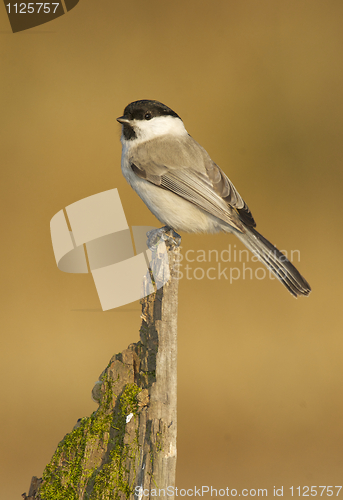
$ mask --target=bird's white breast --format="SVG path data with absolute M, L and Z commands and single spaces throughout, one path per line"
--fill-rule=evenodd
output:
M 186 200 L 168 190 L 164 189 L 149 182 L 137 176 L 133 171 L 128 160 L 131 147 L 130 141 L 123 140 L 122 162 L 121 166 L 123 174 L 127 181 L 140 197 L 150 210 L 161 223 L 170 227 L 177 231 L 194 232 L 217 232 L 221 230 L 221 224 L 219 220 Z

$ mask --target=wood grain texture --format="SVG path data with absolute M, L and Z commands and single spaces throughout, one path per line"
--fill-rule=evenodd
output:
M 60 443 L 52 459 L 45 469 L 42 480 L 33 476 L 28 496 L 22 495 L 25 500 L 54 500 L 58 499 L 75 500 L 145 499 L 156 496 L 163 488 L 167 497 L 167 489 L 175 486 L 177 422 L 177 322 L 178 290 L 177 267 L 179 248 L 166 241 L 169 263 L 170 279 L 164 286 L 141 300 L 142 307 L 140 341 L 129 345 L 127 349 L 112 357 L 92 391 L 93 398 L 100 406 L 90 417 L 79 419 L 74 428 Z M 153 267 L 160 267 L 158 251 L 153 254 Z M 150 273 L 145 278 L 144 287 L 149 287 Z M 168 499 L 173 499 L 173 495 L 168 495 Z

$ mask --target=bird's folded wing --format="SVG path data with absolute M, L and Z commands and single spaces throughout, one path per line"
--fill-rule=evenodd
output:
M 248 207 L 224 172 L 212 161 L 204 149 L 188 136 L 186 144 L 182 144 L 181 138 L 177 141 L 164 138 L 163 143 L 158 144 L 156 139 L 151 148 L 146 143 L 133 149 L 129 159 L 131 167 L 136 175 L 160 187 L 171 191 L 238 230 L 242 233 L 243 227 L 242 222 L 249 226 L 255 226 L 254 220 Z
M 237 210 L 239 217 L 247 226 L 254 227 L 256 226 L 254 219 L 248 207 L 232 183 L 223 171 L 212 161 L 209 165 L 205 165 L 206 171 L 215 192 L 229 205 Z

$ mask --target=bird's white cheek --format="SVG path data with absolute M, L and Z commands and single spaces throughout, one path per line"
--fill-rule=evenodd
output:
M 187 135 L 187 132 L 181 120 L 170 116 L 165 116 L 163 117 L 156 117 L 151 120 L 147 121 L 136 121 L 134 124 L 134 128 L 137 134 L 136 144 L 138 142 L 142 142 L 150 140 L 154 138 L 169 134 L 176 136 Z

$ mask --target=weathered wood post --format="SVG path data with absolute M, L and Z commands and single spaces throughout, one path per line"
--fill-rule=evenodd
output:
M 167 249 L 170 277 L 164 286 L 141 300 L 142 308 L 142 323 L 140 331 L 140 342 L 131 345 L 121 353 L 113 356 L 92 391 L 93 398 L 99 403 L 98 409 L 89 417 L 79 419 L 73 430 L 60 442 L 50 463 L 46 466 L 42 479 L 32 478 L 29 496 L 23 495 L 25 500 L 82 500 L 145 499 L 158 496 L 165 496 L 172 500 L 175 483 L 177 420 L 177 327 L 179 247 L 168 237 L 165 241 Z M 159 253 L 156 249 L 153 253 L 152 268 L 164 272 Z M 145 279 L 145 286 L 156 286 L 156 279 L 151 282 L 149 273 Z
M 178 280 L 177 273 L 179 250 L 170 240 L 166 240 L 168 255 L 170 275 L 168 282 L 153 295 L 149 296 L 142 300 L 142 316 L 141 339 L 142 344 L 154 344 L 148 350 L 153 356 L 156 351 L 156 361 L 152 361 L 156 367 L 156 379 L 149 388 L 150 404 L 146 408 L 145 412 L 141 412 L 139 434 L 142 440 L 140 444 L 142 452 L 141 468 L 137 476 L 137 485 L 143 490 L 159 489 L 164 490 L 164 495 L 167 496 L 167 488 L 175 488 L 175 478 L 177 450 L 176 446 L 177 432 L 177 320 L 178 298 Z M 158 261 L 158 256 L 154 255 L 154 262 Z

